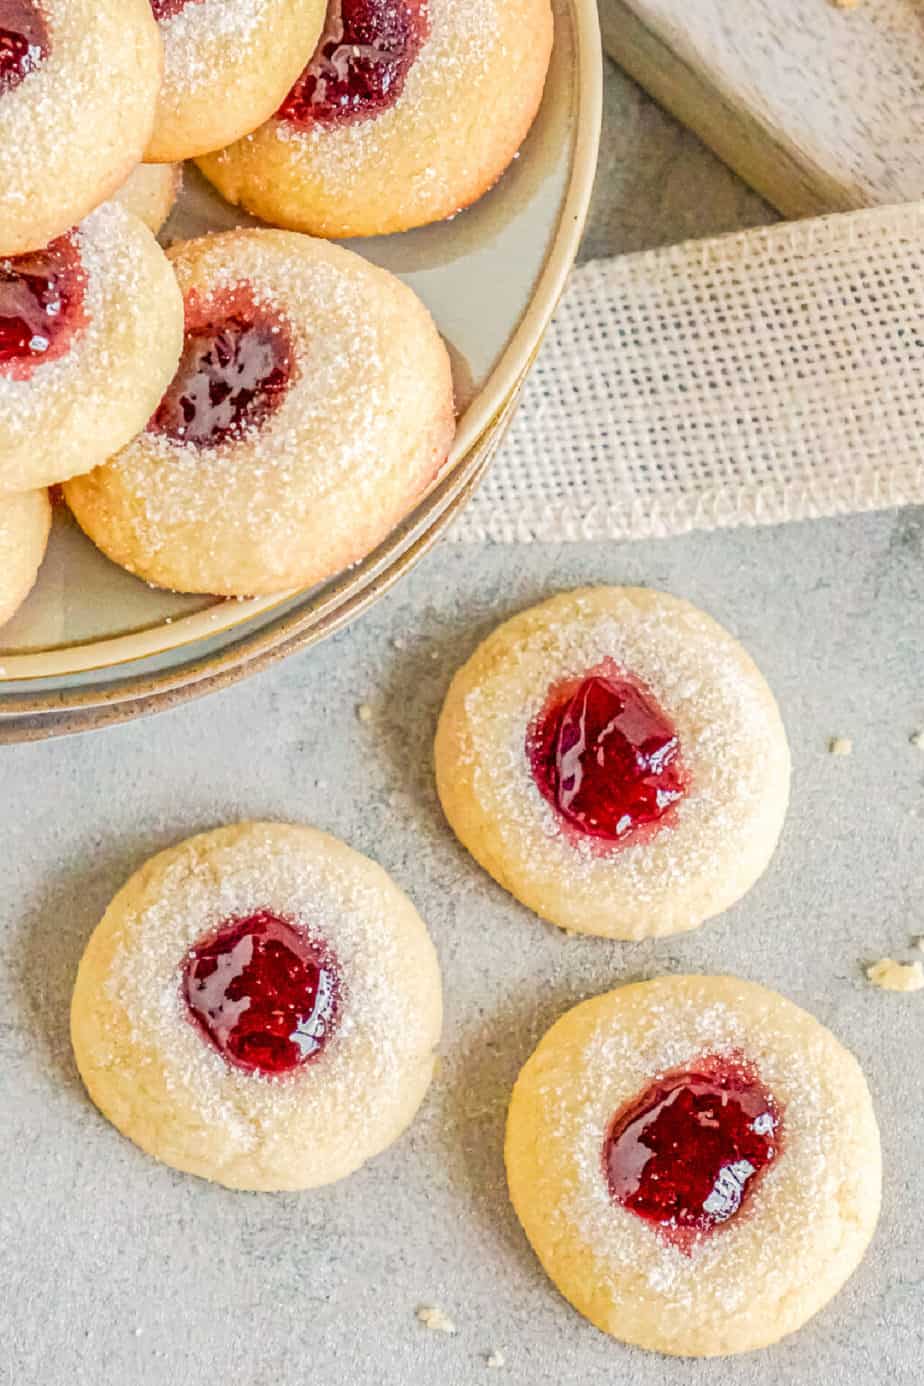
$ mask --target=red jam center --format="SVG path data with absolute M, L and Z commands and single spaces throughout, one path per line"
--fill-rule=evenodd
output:
M 171 19 L 181 12 L 181 11 L 190 0 L 150 0 L 154 17 L 160 22 Z
M 213 299 L 204 305 L 192 296 L 187 300 L 184 348 L 176 375 L 148 427 L 175 440 L 211 448 L 262 424 L 280 406 L 293 376 L 294 360 L 291 338 L 283 322 L 266 309 L 259 307 L 245 294 L 239 292 L 222 305 Z
M 337 1017 L 338 985 L 335 965 L 326 949 L 296 927 L 268 911 L 230 921 L 195 945 L 184 960 L 182 990 L 191 1017 L 230 1065 L 269 1077 L 287 1074 L 317 1056 L 332 1033 Z
M 782 1122 L 777 1104 L 751 1068 L 739 1059 L 708 1056 L 692 1071 L 674 1072 L 658 1080 L 614 1118 L 604 1144 L 603 1161 L 612 1200 L 659 1227 L 667 1239 L 688 1253 L 697 1239 L 715 1231 L 741 1211 L 766 1167 L 773 1161 L 779 1150 Z
M 16 86 L 42 63 L 49 53 L 49 37 L 46 23 L 38 5 L 29 0 L 0 0 L 0 93 Z
M 392 106 L 400 97 L 407 75 L 429 33 L 428 0 L 329 0 L 326 25 L 314 56 L 281 107 L 277 118 L 303 127 L 315 123 L 330 125 L 375 117 Z
M 620 843 L 646 826 L 658 824 L 685 792 L 689 782 L 682 763 L 677 732 L 650 692 L 637 680 L 620 671 L 611 660 L 581 679 L 553 687 L 545 709 L 527 734 L 527 751 L 538 789 L 572 829 L 607 843 Z
M 68 351 L 73 333 L 84 324 L 84 301 L 86 277 L 75 242 L 68 236 L 54 242 L 44 250 L 0 261 L 0 374 L 17 379 L 28 379 L 39 365 L 60 358 Z

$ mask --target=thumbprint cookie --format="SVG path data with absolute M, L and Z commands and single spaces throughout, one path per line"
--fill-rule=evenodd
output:
M 813 1017 L 771 990 L 730 977 L 670 976 L 621 988 L 574 1007 L 549 1030 L 521 1072 L 514 1089 L 507 1122 L 506 1167 L 513 1206 L 543 1267 L 566 1299 L 598 1328 L 627 1343 L 672 1355 L 709 1357 L 764 1347 L 797 1330 L 835 1295 L 861 1262 L 876 1226 L 880 1203 L 881 1161 L 878 1129 L 867 1084 L 855 1058 Z
M 182 166 L 178 164 L 141 164 L 136 167 L 123 185 L 114 195 L 114 199 L 130 212 L 144 222 L 155 235 L 162 229 L 174 207 L 182 185 Z
M 334 839 L 304 826 L 247 822 L 197 836 L 151 859 L 118 893 L 92 936 L 79 967 L 71 1010 L 73 1044 L 79 1070 L 93 1101 L 119 1130 L 149 1154 L 173 1167 L 240 1190 L 297 1190 L 338 1181 L 392 1144 L 411 1122 L 431 1081 L 442 1016 L 440 972 L 428 931 L 407 898 L 378 866 Z
M 45 553 L 51 522 L 51 508 L 46 490 L 37 490 L 10 496 L 0 496 L 0 627 L 14 615 L 32 588 Z
M 324 22 L 325 0 L 149 0 L 164 39 L 165 69 L 154 131 L 145 156 L 151 162 L 172 162 L 219 149 L 256 129 L 277 109 L 314 50 Z
M 325 579 L 364 556 L 383 539 L 431 481 L 447 457 L 455 428 L 449 356 L 425 307 L 398 279 L 350 252 L 291 232 L 243 229 L 186 243 L 169 251 L 186 304 L 186 336 L 179 370 L 145 431 L 105 465 L 66 486 L 66 499 L 83 530 L 109 557 L 150 583 L 183 592 L 242 595 L 279 592 Z
M 781 717 L 767 684 L 742 646 L 710 617 L 676 597 L 644 589 L 603 587 L 562 594 L 509 620 L 488 637 L 454 678 L 446 699 L 436 737 L 436 777 L 444 811 L 459 839 L 497 881 L 543 918 L 576 932 L 626 939 L 671 934 L 692 928 L 735 903 L 764 871 L 775 849 L 788 803 L 790 756 Z
M 162 71 L 162 45 L 149 0 L 0 0 L 0 257 L 41 249 L 63 234 L 112 194 L 124 181 L 142 157 L 152 131 Z
M 144 427 L 175 372 L 183 341 L 183 301 L 169 262 L 146 225 L 112 201 L 99 208 L 78 227 L 39 251 L 0 260 L 0 494 L 34 489 L 57 482 L 100 463 Z
M 478 199 L 497 181 L 516 154 L 538 112 L 554 39 L 550 0 L 330 0 L 324 32 L 312 58 L 270 121 L 228 149 L 203 157 L 199 166 L 227 199 L 272 223 L 324 236 L 345 237 L 395 232 L 447 218 Z

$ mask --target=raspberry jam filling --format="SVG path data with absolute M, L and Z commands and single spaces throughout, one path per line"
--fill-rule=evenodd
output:
M 603 1164 L 612 1200 L 658 1227 L 667 1240 L 689 1254 L 696 1241 L 728 1223 L 742 1211 L 764 1171 L 779 1154 L 782 1123 L 780 1109 L 753 1069 L 739 1057 L 706 1056 L 694 1069 L 666 1074 L 614 1117 L 604 1144 Z
M 427 0 L 329 0 L 326 25 L 314 56 L 280 108 L 276 118 L 298 126 L 315 124 L 336 125 L 350 121 L 373 118 L 393 106 L 400 96 L 408 74 L 430 32 Z
M 672 723 L 643 684 L 608 660 L 584 677 L 553 686 L 544 709 L 527 734 L 527 752 L 535 780 L 542 794 L 571 829 L 605 843 L 621 843 L 647 829 L 652 832 L 687 791 L 688 778 L 682 762 L 679 739 Z
M 270 1077 L 287 1074 L 319 1055 L 337 1023 L 338 983 L 336 967 L 327 949 L 298 928 L 267 910 L 253 915 L 230 920 L 197 943 L 188 953 L 183 965 L 182 992 L 191 1018 L 231 1066 Z
M 0 93 L 15 87 L 41 64 L 49 52 L 49 37 L 47 25 L 38 5 L 29 0 L 0 0 Z
M 187 299 L 184 348 L 176 375 L 147 428 L 177 441 L 212 448 L 259 426 L 281 406 L 294 372 L 294 354 L 291 338 L 284 322 L 268 309 L 256 305 L 247 293 L 239 291 L 220 302 L 213 297 L 204 303 L 192 295 Z
M 150 0 L 151 6 L 155 19 L 159 22 L 171 19 L 182 11 L 190 0 Z
M 86 277 L 75 241 L 66 235 L 43 250 L 7 259 L 0 259 L 0 374 L 16 379 L 28 379 L 39 365 L 58 359 L 68 352 L 74 332 L 85 324 L 84 304 Z

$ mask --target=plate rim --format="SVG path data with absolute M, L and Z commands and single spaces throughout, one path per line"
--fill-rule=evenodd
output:
M 572 161 L 557 229 L 531 298 L 516 329 L 479 396 L 483 404 L 457 438 L 452 463 L 411 514 L 366 560 L 328 584 L 333 596 L 322 599 L 321 611 L 298 607 L 250 634 L 246 630 L 217 650 L 158 672 L 130 674 L 131 664 L 167 651 L 148 651 L 69 672 L 82 673 L 126 667 L 126 678 L 111 683 L 5 694 L 0 680 L 0 743 L 37 739 L 107 725 L 167 708 L 226 686 L 328 636 L 361 613 L 374 599 L 417 564 L 471 497 L 513 414 L 521 386 L 534 361 L 574 263 L 588 213 L 596 168 L 602 116 L 603 58 L 596 0 L 568 0 L 575 40 L 576 110 Z M 297 592 L 254 601 L 233 625 L 243 625 L 295 596 Z M 91 643 L 91 648 L 139 640 L 135 633 Z M 204 631 L 170 649 L 193 649 L 211 634 Z M 66 674 L 52 672 L 19 678 L 37 684 Z

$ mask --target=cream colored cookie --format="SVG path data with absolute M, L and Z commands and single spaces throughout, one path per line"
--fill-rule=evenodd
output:
M 404 0 L 388 2 L 331 4 L 324 36 L 306 75 L 277 116 L 233 147 L 200 159 L 200 167 L 226 198 L 269 222 L 327 237 L 362 236 L 399 231 L 449 217 L 479 198 L 496 182 L 518 151 L 538 111 L 551 54 L 553 22 L 549 0 Z M 403 15 L 417 59 L 376 80 L 398 98 L 389 105 L 377 104 L 336 84 L 365 60 L 369 49 L 358 24 L 369 19 L 369 11 L 387 28 Z M 353 112 L 345 121 L 332 114 L 344 101 Z M 397 49 L 402 26 L 381 47 Z M 354 14 L 354 28 L 344 28 L 344 15 Z
M 107 203 L 49 250 L 0 263 L 4 278 L 0 291 L 14 296 L 13 313 L 31 324 L 41 323 L 30 342 L 25 333 L 21 352 L 0 355 L 0 494 L 36 489 L 91 469 L 129 441 L 146 424 L 175 372 L 183 340 L 183 304 L 173 271 L 149 229 L 116 203 Z M 36 316 L 35 283 L 62 282 L 74 302 L 54 314 Z M 73 313 L 73 328 L 65 326 Z M 46 346 L 36 351 L 37 340 Z
M 151 134 L 162 70 L 162 45 L 149 0 L 40 0 L 11 0 L 3 23 L 11 26 L 23 56 L 0 87 L 0 257 L 40 249 L 83 219 L 122 184 L 143 154 Z
M 87 945 L 77 976 L 71 1012 L 73 1045 L 79 1069 L 93 1101 L 121 1132 L 154 1157 L 174 1167 L 235 1188 L 261 1190 L 303 1189 L 340 1180 L 395 1141 L 412 1120 L 429 1086 L 441 1024 L 441 985 L 437 958 L 424 925 L 409 901 L 381 868 L 336 840 L 305 826 L 246 822 L 197 836 L 153 858 L 119 891 Z M 321 961 L 314 974 L 298 972 L 300 947 Z M 218 937 L 218 953 L 207 951 Z
M 45 553 L 51 522 L 51 508 L 46 490 L 39 490 L 14 496 L 0 497 L 0 627 L 9 620 L 19 608 L 32 588 Z
M 443 808 L 460 841 L 496 880 L 544 919 L 578 932 L 630 940 L 688 930 L 735 903 L 764 871 L 776 847 L 788 801 L 790 761 L 784 729 L 771 691 L 746 651 L 709 616 L 678 598 L 645 589 L 600 587 L 562 594 L 518 615 L 495 630 L 455 676 L 443 708 L 436 740 L 436 776 Z M 556 722 L 546 716 L 554 690 L 573 686 L 599 671 L 625 677 L 672 725 L 685 791 L 658 820 L 610 840 L 587 831 L 540 790 L 535 771 L 536 727 Z M 596 754 L 591 742 L 578 771 L 589 784 L 599 775 L 586 756 Z
M 527 1236 L 549 1276 L 568 1300 L 598 1328 L 626 1342 L 668 1354 L 698 1356 L 731 1354 L 766 1346 L 795 1331 L 826 1304 L 859 1265 L 873 1233 L 879 1212 L 881 1178 L 879 1136 L 868 1089 L 858 1063 L 817 1020 L 774 992 L 730 977 L 678 976 L 627 986 L 574 1007 L 551 1028 L 523 1069 L 514 1088 L 507 1125 L 506 1162 L 511 1198 Z M 752 1147 L 772 1154 L 768 1164 L 724 1163 L 693 1231 L 680 1232 L 690 1207 L 676 1191 L 701 1189 L 725 1154 L 735 1155 L 728 1128 L 741 1118 L 735 1080 L 743 1073 L 771 1099 L 749 1128 Z M 713 1089 L 719 1109 L 705 1101 L 684 1111 L 684 1075 L 726 1073 L 725 1083 Z M 669 1100 L 649 1109 L 653 1095 L 668 1091 Z
M 114 196 L 115 200 L 146 224 L 155 235 L 162 229 L 174 207 L 182 185 L 182 164 L 139 164 Z
M 313 52 L 324 21 L 325 0 L 184 0 L 150 0 L 159 19 L 165 53 L 165 70 L 154 132 L 145 156 L 151 162 L 173 162 L 218 149 L 255 130 L 275 112 Z
M 108 556 L 153 584 L 188 592 L 245 595 L 281 591 L 325 579 L 367 554 L 405 514 L 445 461 L 455 429 L 449 356 L 425 307 L 401 281 L 348 251 L 292 233 L 249 229 L 189 242 L 169 252 L 187 304 L 187 346 L 177 379 L 149 429 L 106 465 L 66 487 L 67 500 L 82 528 Z

